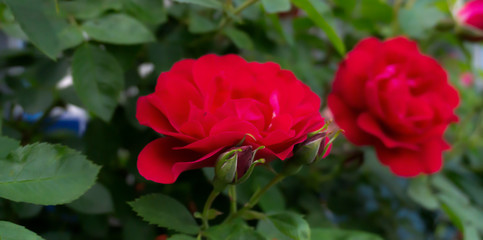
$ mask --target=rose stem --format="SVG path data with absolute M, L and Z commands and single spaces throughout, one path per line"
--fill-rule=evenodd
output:
M 208 220 L 209 211 L 213 202 L 220 192 L 218 191 L 213 190 L 208 197 L 208 198 L 204 206 L 202 214 L 202 219 L 203 229 L 207 229 L 209 227 Z
M 230 214 L 234 214 L 237 210 L 237 197 L 236 186 L 234 185 L 230 185 L 228 191 L 229 191 L 229 195 L 231 203 L 230 208 Z
M 224 222 L 228 222 L 240 216 L 246 211 L 254 207 L 258 202 L 261 196 L 266 192 L 274 185 L 278 183 L 283 180 L 286 176 L 281 174 L 277 174 L 272 180 L 259 191 L 255 192 L 250 199 L 249 202 L 247 202 L 243 208 L 227 217 L 226 221 Z

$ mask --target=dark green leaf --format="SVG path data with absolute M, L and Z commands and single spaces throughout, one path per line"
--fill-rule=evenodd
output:
M 44 240 L 41 237 L 22 226 L 12 223 L 4 221 L 0 221 L 0 239 L 3 240 Z
M 150 30 L 146 28 L 143 24 L 134 18 L 124 14 L 110 14 L 100 18 L 87 21 L 82 25 L 82 27 L 92 39 L 98 40 L 98 41 L 116 44 L 137 44 L 155 41 L 155 37 Z
M 154 194 L 140 197 L 134 201 L 129 203 L 135 212 L 146 221 L 157 226 L 175 230 L 179 232 L 191 234 L 197 233 L 199 228 L 196 222 L 188 210 L 183 205 L 173 198 L 160 194 Z
M 124 84 L 122 69 L 114 58 L 109 53 L 89 44 L 86 44 L 76 50 L 73 59 L 72 69 L 74 86 L 79 97 L 87 109 L 91 111 L 105 121 L 109 121 L 117 105 L 117 101 Z
M 175 234 L 177 235 L 174 235 L 168 238 L 168 240 L 195 240 L 195 238 L 187 235 Z
M 317 11 L 309 0 L 292 0 L 292 3 L 299 8 L 303 9 L 314 23 L 323 30 L 338 52 L 343 56 L 345 55 L 345 46 L 343 42 L 339 37 L 333 28 L 329 25 L 321 14 Z
M 19 148 L 4 159 L 0 159 L 0 197 L 6 198 L 13 201 L 18 201 L 44 205 L 52 205 L 68 203 L 76 199 L 86 192 L 94 183 L 100 168 L 89 161 L 81 154 L 64 146 L 41 143 L 39 144 L 34 144 Z
M 279 231 L 288 236 L 296 240 L 310 240 L 311 238 L 310 228 L 307 222 L 303 218 L 302 216 L 291 212 L 279 212 L 281 213 L 269 214 L 268 219 L 272 222 Z
M 20 147 L 20 142 L 17 140 L 9 138 L 4 136 L 0 136 L 0 159 L 6 158 L 8 154 L 13 151 L 19 147 Z
M 266 12 L 271 13 L 284 12 L 289 11 L 291 7 L 290 0 L 263 0 L 261 1 L 264 7 Z
M 124 0 L 126 10 L 141 21 L 153 24 L 159 24 L 163 23 L 167 21 L 167 15 L 164 6 L 163 0 Z
M 50 8 L 54 9 L 54 2 L 52 1 L 44 0 L 38 1 L 34 4 L 29 0 L 5 0 L 22 29 L 29 38 L 32 43 L 48 56 L 53 59 L 55 59 L 61 51 L 61 41 L 58 36 L 58 30 L 53 26 L 52 22 L 55 21 L 55 15 L 50 15 L 44 10 Z
M 187 3 L 194 4 L 209 8 L 218 9 L 222 9 L 222 5 L 220 1 L 216 0 L 174 0 L 174 1 L 182 3 Z
M 319 239 L 342 240 L 383 240 L 382 238 L 376 235 L 368 233 L 357 231 L 348 230 L 336 229 L 329 229 L 315 228 L 317 229 L 312 229 L 312 239 Z
M 60 13 L 67 16 L 73 16 L 79 19 L 85 20 L 95 18 L 99 16 L 104 12 L 108 10 L 120 10 L 122 7 L 122 2 L 117 0 L 77 0 L 75 1 L 59 1 Z
M 134 216 L 127 219 L 127 220 L 123 221 L 123 226 L 124 226 L 122 230 L 123 234 L 123 240 L 144 239 L 155 239 L 156 235 L 156 227 L 145 222 L 138 218 L 139 217 Z
M 240 30 L 231 27 L 229 28 L 224 29 L 224 34 L 229 37 L 236 46 L 241 49 L 252 49 L 253 47 L 253 43 L 248 34 Z
M 76 200 L 68 204 L 67 206 L 81 213 L 90 214 L 99 214 L 108 213 L 113 211 L 113 206 L 111 194 L 109 192 L 103 185 L 99 184 L 95 184 L 91 189 L 89 189 L 86 193 Z

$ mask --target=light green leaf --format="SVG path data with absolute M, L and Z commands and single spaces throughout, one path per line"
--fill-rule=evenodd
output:
M 111 195 L 107 189 L 103 185 L 99 184 L 95 184 L 92 188 L 88 190 L 85 194 L 76 200 L 68 204 L 67 206 L 81 213 L 90 214 L 101 214 L 108 213 L 113 211 L 113 204 Z
M 187 3 L 194 4 L 209 8 L 218 9 L 222 9 L 222 3 L 217 0 L 174 0 L 174 1 L 182 3 Z
M 159 24 L 163 23 L 167 21 L 167 15 L 164 6 L 163 0 L 124 0 L 125 7 L 127 11 L 141 21 L 153 24 Z
M 439 205 L 436 197 L 432 192 L 430 187 L 429 184 L 428 178 L 425 176 L 421 176 L 417 178 L 415 178 L 410 180 L 410 184 L 408 190 L 408 194 L 413 200 L 429 210 L 433 210 L 438 208 Z
M 17 140 L 9 138 L 4 136 L 0 136 L 0 159 L 4 158 L 11 152 L 19 147 L 20 147 L 20 142 Z
M 23 31 L 32 43 L 50 58 L 55 59 L 61 51 L 61 41 L 58 35 L 58 29 L 54 26 L 53 22 L 56 21 L 56 16 L 45 10 L 51 8 L 55 10 L 54 1 L 44 0 L 36 1 L 34 5 L 31 0 L 5 0 L 5 1 L 11 10 L 16 20 L 20 25 Z
M 91 38 L 103 42 L 115 44 L 138 44 L 155 41 L 155 37 L 150 30 L 146 28 L 143 24 L 134 18 L 124 14 L 110 14 L 100 18 L 86 21 L 82 26 L 82 27 Z
M 122 68 L 113 57 L 109 53 L 89 44 L 86 44 L 76 50 L 74 54 L 72 68 L 74 86 L 79 97 L 84 105 L 91 111 L 105 121 L 109 121 L 117 105 L 117 101 L 124 84 Z
M 427 3 L 425 4 L 416 4 L 410 9 L 402 9 L 399 11 L 398 18 L 399 23 L 403 31 L 410 36 L 414 38 L 423 38 L 431 36 L 427 31 L 431 29 L 437 25 L 445 16 L 442 12 L 435 7 Z
M 179 232 L 190 234 L 198 233 L 199 227 L 190 212 L 179 202 L 171 197 L 160 194 L 153 194 L 139 198 L 134 201 L 129 203 L 133 210 L 146 221 L 157 226 L 175 230 Z
M 68 203 L 78 198 L 90 188 L 94 183 L 100 167 L 92 163 L 79 153 L 66 147 L 58 145 L 52 145 L 44 143 L 38 143 L 19 148 L 3 159 L 0 159 L 0 196 L 10 200 L 45 205 L 54 205 Z
M 338 52 L 343 56 L 345 55 L 345 46 L 343 42 L 339 37 L 333 28 L 326 22 L 324 18 L 315 8 L 309 0 L 292 0 L 292 3 L 299 8 L 303 9 L 307 14 L 311 20 L 325 32 L 328 38 L 332 43 Z
M 310 240 L 311 238 L 310 228 L 307 222 L 303 218 L 302 216 L 291 212 L 279 212 L 281 213 L 269 214 L 268 217 L 269 219 L 275 226 L 279 231 L 295 240 Z
M 331 229 L 315 228 L 317 229 L 312 229 L 312 239 L 319 239 L 342 240 L 383 240 L 382 238 L 376 235 L 368 233 L 357 231 L 348 230 L 336 229 Z
M 263 0 L 261 1 L 266 12 L 269 13 L 285 12 L 290 10 L 291 7 L 290 0 Z
M 205 233 L 209 240 L 266 240 L 261 234 L 257 232 L 252 228 L 248 226 L 242 222 L 233 222 L 231 223 L 223 224 L 208 228 Z
M 248 34 L 235 28 L 230 27 L 223 30 L 224 33 L 238 48 L 243 49 L 253 49 L 253 43 Z
M 3 240 L 44 240 L 41 237 L 22 226 L 14 224 L 14 223 L 4 221 L 0 221 L 0 239 Z

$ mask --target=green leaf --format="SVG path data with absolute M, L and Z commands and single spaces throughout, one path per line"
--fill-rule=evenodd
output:
M 213 31 L 215 30 L 217 26 L 216 23 L 209 19 L 196 13 L 195 11 L 192 11 L 189 18 L 189 28 L 188 28 L 191 33 L 204 33 L 208 32 Z
M 113 57 L 109 53 L 89 44 L 86 44 L 75 51 L 73 59 L 72 70 L 74 86 L 79 97 L 84 105 L 91 111 L 105 121 L 109 121 L 117 105 L 117 101 L 124 84 L 122 68 Z
M 385 3 L 380 0 L 365 0 L 361 2 L 362 6 L 361 7 L 361 17 L 364 19 L 368 19 L 374 21 L 378 21 L 388 23 L 392 20 L 393 16 L 393 11 L 392 7 Z
M 292 3 L 299 8 L 303 9 L 307 14 L 311 20 L 325 32 L 328 38 L 332 43 L 338 52 L 343 56 L 345 55 L 345 46 L 343 42 L 339 37 L 333 28 L 328 24 L 324 18 L 315 8 L 309 0 L 292 0 Z
M 224 33 L 238 48 L 243 49 L 253 49 L 253 43 L 248 34 L 235 28 L 230 27 L 223 30 Z
M 217 9 L 221 10 L 222 8 L 222 3 L 217 0 L 173 0 L 180 3 L 185 3 L 194 4 L 209 8 Z
M 59 1 L 60 14 L 67 16 L 73 16 L 76 18 L 84 20 L 89 19 L 95 18 L 99 16 L 104 12 L 108 10 L 120 10 L 122 7 L 122 2 L 117 0 L 79 0 L 75 1 Z
M 290 0 L 263 0 L 261 1 L 262 3 L 264 8 L 267 13 L 273 13 L 284 12 L 289 11 L 291 7 Z
M 55 59 L 61 51 L 61 41 L 58 35 L 58 29 L 53 25 L 53 21 L 56 21 L 56 15 L 50 14 L 45 10 L 50 8 L 54 9 L 54 1 L 44 0 L 37 1 L 33 5 L 31 0 L 5 0 L 5 1 L 11 10 L 16 20 L 20 25 L 23 31 L 32 43 L 50 58 Z
M 436 197 L 432 192 L 429 183 L 428 178 L 425 176 L 419 176 L 421 177 L 415 178 L 410 180 L 410 184 L 408 190 L 408 194 L 413 200 L 429 210 L 433 210 L 437 209 L 439 205 Z
M 115 44 L 138 44 L 155 41 L 155 37 L 150 30 L 146 28 L 143 24 L 134 18 L 124 14 L 110 14 L 101 18 L 90 20 L 85 22 L 82 27 L 91 38 L 103 42 Z
M 310 240 L 311 238 L 310 228 L 307 222 L 303 218 L 302 216 L 291 212 L 279 212 L 281 213 L 269 214 L 268 217 L 269 219 L 275 226 L 279 231 L 295 240 Z
M 179 202 L 171 197 L 160 194 L 153 194 L 139 198 L 134 201 L 129 203 L 133 210 L 146 221 L 157 226 L 175 230 L 179 232 L 190 234 L 198 233 L 199 227 L 189 211 Z
M 315 228 L 317 229 L 312 229 L 312 238 L 315 239 L 319 239 L 342 240 L 383 240 L 382 238 L 376 235 L 368 233 L 357 231 L 348 230 L 336 229 L 331 229 Z
M 442 12 L 435 7 L 427 3 L 423 3 L 426 2 L 421 0 L 422 4 L 414 4 L 411 9 L 402 9 L 399 11 L 398 18 L 399 23 L 403 31 L 411 37 L 416 38 L 425 38 L 429 37 L 428 31 L 437 25 L 445 16 Z
M 95 184 L 92 188 L 88 190 L 85 194 L 76 200 L 68 204 L 67 206 L 81 213 L 90 214 L 99 214 L 108 213 L 113 211 L 113 204 L 111 195 L 107 189 L 103 185 L 99 184 Z
M 168 238 L 168 240 L 195 240 L 195 238 L 187 235 L 175 234 L 177 235 L 174 235 Z
M 44 240 L 41 237 L 22 226 L 14 224 L 14 223 L 4 221 L 0 221 L 0 239 L 3 240 Z
M 266 240 L 261 234 L 257 232 L 252 228 L 248 226 L 242 222 L 233 222 L 231 223 L 218 225 L 213 227 L 208 228 L 205 233 L 209 240 Z
M 272 187 L 260 198 L 259 203 L 260 206 L 263 211 L 268 212 L 279 211 L 283 211 L 285 208 L 285 198 L 284 198 L 282 193 L 278 187 Z
M 163 0 L 124 0 L 124 4 L 127 11 L 141 21 L 153 24 L 159 24 L 163 23 L 167 21 L 167 15 L 164 6 Z
M 68 203 L 78 198 L 90 188 L 94 183 L 100 167 L 92 163 L 79 153 L 66 147 L 58 145 L 52 145 L 44 143 L 37 143 L 19 148 L 3 159 L 0 159 L 0 196 L 10 200 L 45 205 L 54 205 Z
M 0 136 L 0 159 L 4 158 L 11 152 L 19 147 L 20 147 L 20 141 L 3 136 Z

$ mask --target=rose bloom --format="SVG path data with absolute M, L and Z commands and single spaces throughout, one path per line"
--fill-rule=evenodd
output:
M 460 100 L 455 89 L 449 85 L 447 76 L 443 68 L 433 59 L 420 53 L 415 42 L 399 37 L 382 42 L 374 38 L 369 38 L 361 41 L 346 57 L 339 67 L 333 83 L 333 89 L 328 99 L 328 105 L 333 113 L 336 123 L 343 129 L 348 140 L 357 145 L 371 145 L 375 147 L 379 160 L 386 165 L 397 175 L 407 177 L 415 176 L 421 173 L 431 174 L 440 170 L 442 163 L 442 151 L 449 148 L 442 137 L 445 130 L 451 122 L 457 121 L 457 116 L 453 113 Z
M 483 0 L 473 0 L 469 2 L 468 2 L 458 11 L 457 16 L 458 20 L 464 24 L 478 29 L 483 31 Z
M 268 161 L 279 159 L 284 160 L 293 156 L 293 146 L 306 140 L 308 133 L 318 130 L 325 124 L 319 112 L 320 98 L 289 71 L 280 69 L 279 65 L 270 62 L 266 63 L 248 62 L 236 55 L 219 56 L 210 54 L 202 57 L 197 60 L 191 59 L 179 61 L 167 72 L 162 73 L 158 79 L 155 92 L 138 99 L 136 116 L 140 124 L 148 126 L 164 136 L 153 141 L 144 148 L 139 155 L 137 164 L 140 174 L 149 180 L 166 184 L 175 182 L 181 172 L 192 169 L 214 166 L 217 158 L 221 153 L 243 141 L 243 145 L 252 146 L 254 150 L 260 146 L 266 147 L 257 152 L 256 159 L 264 157 Z
M 473 74 L 469 72 L 464 72 L 460 77 L 460 83 L 465 87 L 471 87 L 474 83 L 474 78 Z

